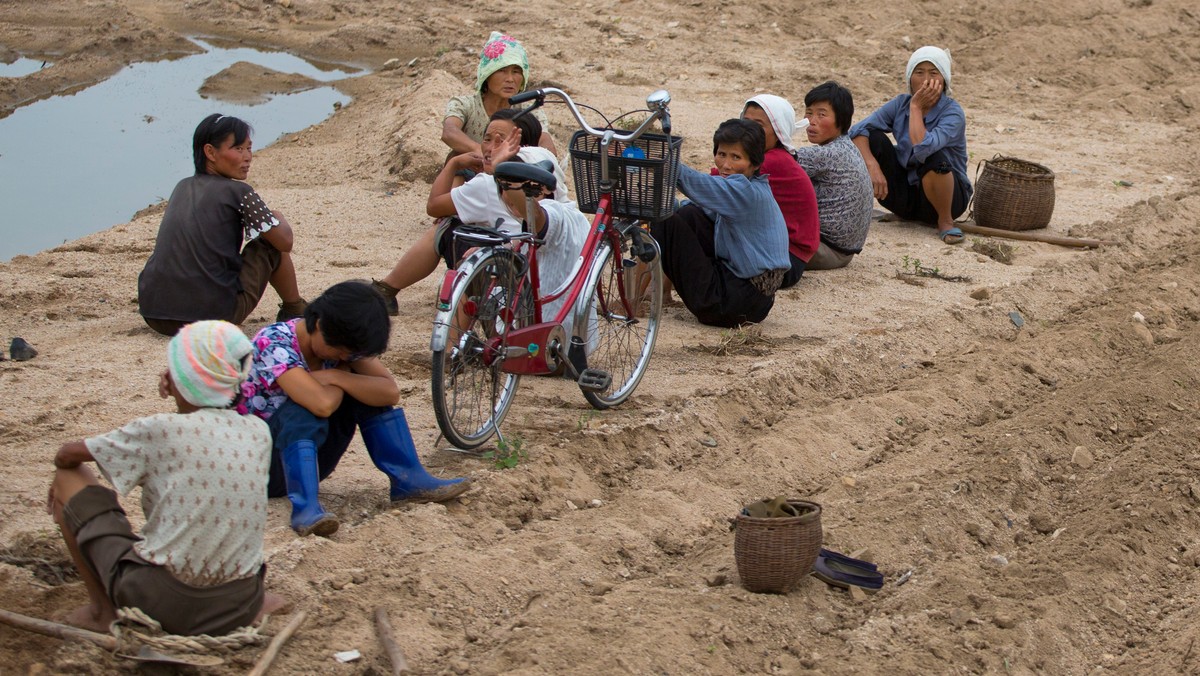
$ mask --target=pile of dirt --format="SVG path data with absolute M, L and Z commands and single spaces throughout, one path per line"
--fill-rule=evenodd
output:
M 874 222 L 865 251 L 846 269 L 813 273 L 779 296 L 767 322 L 735 332 L 702 327 L 682 308 L 668 308 L 650 370 L 632 399 L 616 410 L 593 412 L 572 382 L 526 378 L 503 430 L 527 454 L 513 469 L 444 449 L 429 401 L 429 336 L 437 274 L 403 293 L 386 363 L 396 374 L 422 457 L 436 475 L 472 475 L 476 487 L 449 505 L 395 505 L 358 441 L 321 492 L 344 525 L 332 539 L 294 537 L 285 500 L 270 501 L 268 586 L 310 614 L 273 667 L 276 673 L 378 673 L 389 667 L 373 636 L 372 610 L 385 607 L 415 673 L 798 673 L 1101 672 L 1193 673 L 1200 669 L 1194 634 L 1200 602 L 1200 368 L 1192 357 L 1200 346 L 1199 162 L 1179 138 L 1197 127 L 1198 13 L 1184 0 L 1016 3 L 1003 14 L 941 0 L 903 1 L 883 11 L 861 0 L 790 18 L 773 7 L 717 3 L 532 3 L 498 16 L 494 5 L 427 3 L 419 10 L 388 3 L 104 0 L 86 5 L 15 0 L 0 21 L 0 45 L 28 57 L 71 51 L 27 82 L 0 85 L 0 105 L 52 93 L 86 60 L 89 77 L 105 77 L 120 39 L 126 59 L 153 58 L 191 33 L 283 47 L 318 59 L 407 64 L 341 83 L 356 99 L 323 124 L 290 135 L 257 157 L 248 181 L 295 226 L 302 292 L 311 297 L 340 279 L 380 277 L 429 224 L 423 206 L 444 151 L 438 139 L 445 98 L 470 89 L 478 47 L 493 27 L 517 35 L 529 48 L 536 81 L 560 82 L 582 101 L 615 113 L 636 109 L 652 88 L 668 87 L 686 161 L 702 169 L 710 160 L 710 131 L 757 91 L 779 92 L 798 104 L 809 87 L 833 77 L 853 88 L 859 117 L 898 92 L 907 55 L 920 44 L 946 44 L 955 55 L 954 90 L 967 112 L 972 165 L 999 152 L 1043 163 L 1056 172 L 1057 204 L 1049 232 L 1121 242 L 1095 251 L 1020 242 L 999 261 L 988 246 L 944 247 L 927 228 L 903 222 Z M 59 538 L 43 508 L 56 446 L 167 408 L 154 394 L 166 342 L 137 317 L 135 279 L 152 246 L 161 211 L 151 209 L 107 231 L 0 266 L 0 336 L 22 335 L 41 353 L 31 362 L 0 362 L 1 541 L 22 546 L 0 562 L 4 609 L 50 619 L 84 603 L 83 586 L 65 574 Z M 825 546 L 874 558 L 887 579 L 881 591 L 862 600 L 810 578 L 788 595 L 753 595 L 739 586 L 729 521 L 745 503 L 781 493 L 822 503 Z M 17 671 L 125 674 L 130 665 L 98 650 L 0 627 L 0 655 Z M 553 134 L 562 150 L 574 125 L 562 107 L 548 108 Z M 270 295 L 244 326 L 254 332 L 274 318 Z M 258 655 L 251 650 L 211 673 L 243 673 Z M 362 660 L 340 665 L 333 652 L 360 649 Z M 137 526 L 137 493 L 123 499 Z

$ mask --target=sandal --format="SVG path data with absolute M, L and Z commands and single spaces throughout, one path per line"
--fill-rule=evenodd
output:
M 938 236 L 945 244 L 954 245 L 961 243 L 964 239 L 964 235 L 961 229 L 957 227 L 953 227 L 944 231 L 939 231 Z
M 871 564 L 842 556 L 835 558 L 827 557 L 823 551 L 818 557 L 814 565 L 813 575 L 827 584 L 838 587 L 845 588 L 852 586 L 857 586 L 867 590 L 879 590 L 883 585 L 883 575 Z

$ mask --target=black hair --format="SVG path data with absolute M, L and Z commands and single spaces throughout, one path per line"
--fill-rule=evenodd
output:
M 734 118 L 722 122 L 718 127 L 713 136 L 713 151 L 714 157 L 720 144 L 740 144 L 756 173 L 763 161 L 765 152 L 765 134 L 761 126 L 757 123 L 746 119 Z
M 231 133 L 234 138 L 234 145 L 240 145 L 251 135 L 252 129 L 250 125 L 241 119 L 235 117 L 214 113 L 203 119 L 194 131 L 193 140 L 193 155 L 196 175 L 207 173 L 204 147 L 209 144 L 218 147 Z
M 807 93 L 804 100 L 804 104 L 806 108 L 821 102 L 828 102 L 834 111 L 836 123 L 842 134 L 847 134 L 852 123 L 854 108 L 853 98 L 850 90 L 835 81 L 830 80 L 816 86 Z
M 320 319 L 320 332 L 326 343 L 332 347 L 350 350 L 355 359 L 381 355 L 387 350 L 391 327 L 385 300 L 380 293 L 369 284 L 361 281 L 346 281 L 334 285 L 308 304 L 303 316 L 306 328 L 310 334 L 315 331 Z
M 521 130 L 521 146 L 537 146 L 543 131 L 540 121 L 527 109 L 515 107 L 501 109 L 492 114 L 488 121 L 501 120 L 509 120 Z

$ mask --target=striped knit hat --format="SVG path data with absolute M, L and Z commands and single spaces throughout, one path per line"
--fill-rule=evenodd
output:
M 170 341 L 168 347 L 168 369 L 176 388 L 189 403 L 199 407 L 225 408 L 232 404 L 242 382 L 247 376 L 251 360 L 252 344 L 238 327 L 226 321 L 206 320 L 185 325 Z

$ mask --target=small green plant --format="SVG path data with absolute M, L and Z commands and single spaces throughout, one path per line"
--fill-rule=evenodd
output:
M 498 441 L 496 450 L 484 452 L 483 457 L 492 460 L 496 469 L 510 469 L 516 467 L 522 459 L 528 459 L 528 454 L 523 450 L 524 440 L 517 435 L 508 440 L 502 439 Z
M 594 409 L 590 409 L 582 413 L 581 413 L 577 422 L 577 431 L 581 431 L 585 429 L 589 429 L 591 421 L 596 415 L 598 412 Z
M 939 279 L 944 281 L 959 282 L 971 282 L 970 277 L 958 275 L 944 275 L 938 267 L 928 267 L 924 265 L 920 259 L 905 255 L 902 259 L 902 269 L 897 272 L 897 277 L 907 281 L 909 278 L 920 277 Z
M 637 113 L 641 111 L 634 111 L 632 112 L 623 114 L 614 120 L 611 126 L 624 131 L 634 131 L 645 119 L 647 115 Z M 622 75 L 618 72 L 618 76 Z

